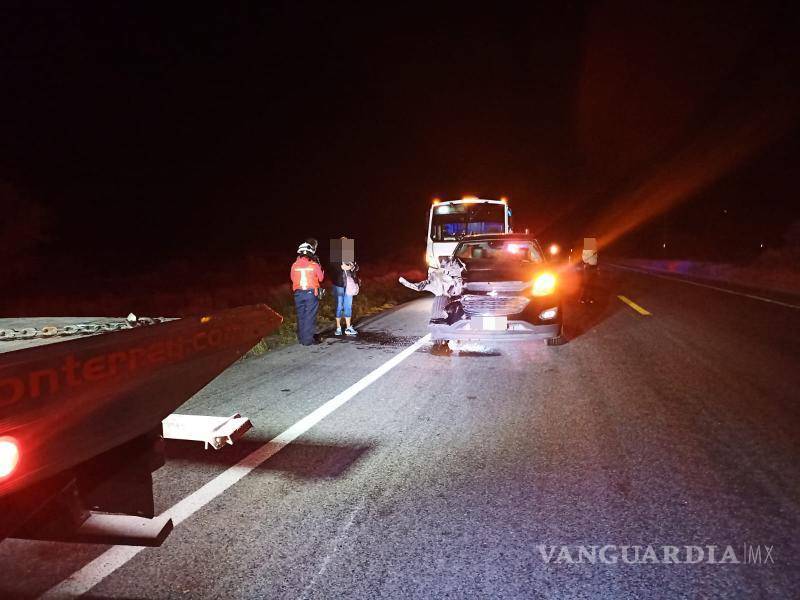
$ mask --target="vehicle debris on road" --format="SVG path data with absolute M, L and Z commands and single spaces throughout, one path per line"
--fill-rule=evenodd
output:
M 449 318 L 446 308 L 451 299 L 462 296 L 463 280 L 462 274 L 466 267 L 463 261 L 456 257 L 445 257 L 440 260 L 440 266 L 436 268 L 430 267 L 428 271 L 428 279 L 415 283 L 410 282 L 403 277 L 399 277 L 399 282 L 406 287 L 415 291 L 427 291 L 435 296 L 431 316 L 431 323 Z

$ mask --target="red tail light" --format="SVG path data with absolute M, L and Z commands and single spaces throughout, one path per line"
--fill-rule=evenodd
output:
M 0 438 L 0 479 L 8 476 L 14 471 L 18 464 L 20 455 L 17 443 L 14 439 L 8 437 Z

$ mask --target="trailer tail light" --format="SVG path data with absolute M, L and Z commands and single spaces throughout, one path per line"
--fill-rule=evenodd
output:
M 533 296 L 546 296 L 551 294 L 554 292 L 556 284 L 556 278 L 554 274 L 546 272 L 537 276 L 533 283 L 532 290 Z
M 0 438 L 0 479 L 8 476 L 14 471 L 18 464 L 20 455 L 17 443 L 14 439 L 8 437 Z

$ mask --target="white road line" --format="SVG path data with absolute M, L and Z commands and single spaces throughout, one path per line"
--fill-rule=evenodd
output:
M 736 291 L 720 287 L 689 280 L 678 276 L 663 275 L 643 269 L 609 263 L 611 267 L 635 272 L 662 279 L 693 285 L 744 297 L 795 309 L 800 309 L 800 305 L 793 304 L 751 294 Z
M 280 451 L 382 376 L 402 362 L 430 340 L 429 333 L 299 421 L 185 498 L 163 513 L 171 517 L 176 526 L 205 506 L 263 463 Z M 62 598 L 73 598 L 87 592 L 142 551 L 146 547 L 130 546 L 114 546 L 39 597 L 49 599 Z

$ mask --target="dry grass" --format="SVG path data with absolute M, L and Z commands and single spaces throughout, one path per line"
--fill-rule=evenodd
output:
M 756 289 L 768 290 L 800 296 L 800 270 L 797 266 L 800 254 L 786 251 L 768 251 L 754 261 L 742 264 L 714 263 L 685 260 L 663 260 L 619 259 L 620 264 L 702 279 L 730 283 Z
M 79 317 L 120 317 L 132 312 L 139 316 L 154 316 L 181 317 L 208 313 L 238 306 L 266 303 L 285 318 L 278 331 L 261 341 L 249 354 L 259 354 L 295 341 L 296 319 L 288 273 L 293 256 L 247 257 L 236 262 L 218 261 L 214 263 L 185 260 L 175 261 L 161 265 L 158 269 L 131 275 L 121 270 L 111 277 L 94 275 L 87 271 L 74 268 L 68 271 L 71 276 L 56 280 L 38 279 L 8 287 L 0 297 L 0 317 L 74 316 Z M 414 297 L 414 293 L 400 285 L 397 280 L 401 274 L 411 279 L 425 277 L 420 265 L 400 269 L 397 260 L 362 264 L 360 272 L 362 281 L 361 292 L 354 300 L 354 319 L 358 320 Z M 334 299 L 329 292 L 321 303 L 318 324 L 333 324 Z

